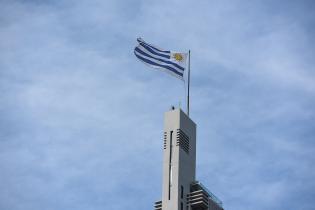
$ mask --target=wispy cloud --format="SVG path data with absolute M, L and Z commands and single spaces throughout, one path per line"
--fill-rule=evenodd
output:
M 192 117 L 198 125 L 197 177 L 223 200 L 225 209 L 311 209 L 314 205 L 314 146 L 315 126 L 314 97 L 315 93 L 314 54 L 314 3 L 310 1 L 291 2 L 277 1 L 201 1 L 197 2 L 181 1 L 80 1 L 1 1 L 0 6 L 0 170 L 0 209 L 112 209 L 149 209 L 161 195 L 163 112 L 180 101 L 184 107 L 184 88 L 180 81 L 159 72 L 149 70 L 135 59 L 132 51 L 138 36 L 143 36 L 147 41 L 166 48 L 180 50 L 192 49 Z

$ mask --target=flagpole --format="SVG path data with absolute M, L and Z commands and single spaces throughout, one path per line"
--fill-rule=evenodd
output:
M 187 114 L 189 117 L 189 109 L 190 107 L 189 108 L 190 97 L 189 99 L 190 95 L 190 51 L 189 49 L 188 62 L 188 86 L 187 101 Z

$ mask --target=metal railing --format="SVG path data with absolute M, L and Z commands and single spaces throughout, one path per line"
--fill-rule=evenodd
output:
M 198 181 L 196 181 L 192 183 L 191 186 L 193 190 L 195 186 L 196 187 L 199 188 L 195 190 L 199 190 L 201 189 L 203 190 L 208 194 L 209 198 L 221 207 L 223 208 L 223 204 L 221 200 L 216 196 L 202 184 Z M 195 191 L 194 189 L 192 192 Z

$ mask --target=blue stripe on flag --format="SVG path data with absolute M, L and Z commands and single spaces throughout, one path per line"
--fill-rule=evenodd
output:
M 143 44 L 147 45 L 152 48 L 160 52 L 166 53 L 170 53 L 170 51 L 166 50 L 162 50 L 155 47 L 145 42 L 140 38 L 139 38 L 136 40 L 140 43 L 145 43 Z
M 141 54 L 151 58 L 159 61 L 165 63 L 170 64 L 183 71 L 184 71 L 184 68 L 177 64 L 173 62 L 169 61 L 168 61 L 154 57 L 146 53 L 139 48 L 137 47 L 134 49 Z
M 137 57 L 144 62 L 154 66 L 158 66 L 159 67 L 164 68 L 172 72 L 173 73 L 177 74 L 178 76 L 183 77 L 183 73 L 178 72 L 178 71 L 170 66 L 166 65 L 162 65 L 154 62 L 148 59 L 142 57 L 136 54 L 136 52 L 133 53 L 137 56 L 135 57 Z
M 153 54 L 160 56 L 165 58 L 170 59 L 170 55 L 160 54 L 162 53 L 157 53 L 157 52 L 153 50 L 149 47 L 143 43 L 141 43 L 139 44 Z
M 141 45 L 140 44 L 136 47 L 138 48 L 144 52 L 156 58 L 164 60 L 169 60 L 170 62 L 170 59 L 163 57 L 160 56 L 152 53 L 145 48 Z M 169 53 L 168 55 L 170 55 Z

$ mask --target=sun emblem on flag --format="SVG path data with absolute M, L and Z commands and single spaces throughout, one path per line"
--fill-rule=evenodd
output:
M 179 53 L 174 53 L 173 58 L 177 61 L 182 61 L 183 60 L 183 56 Z

